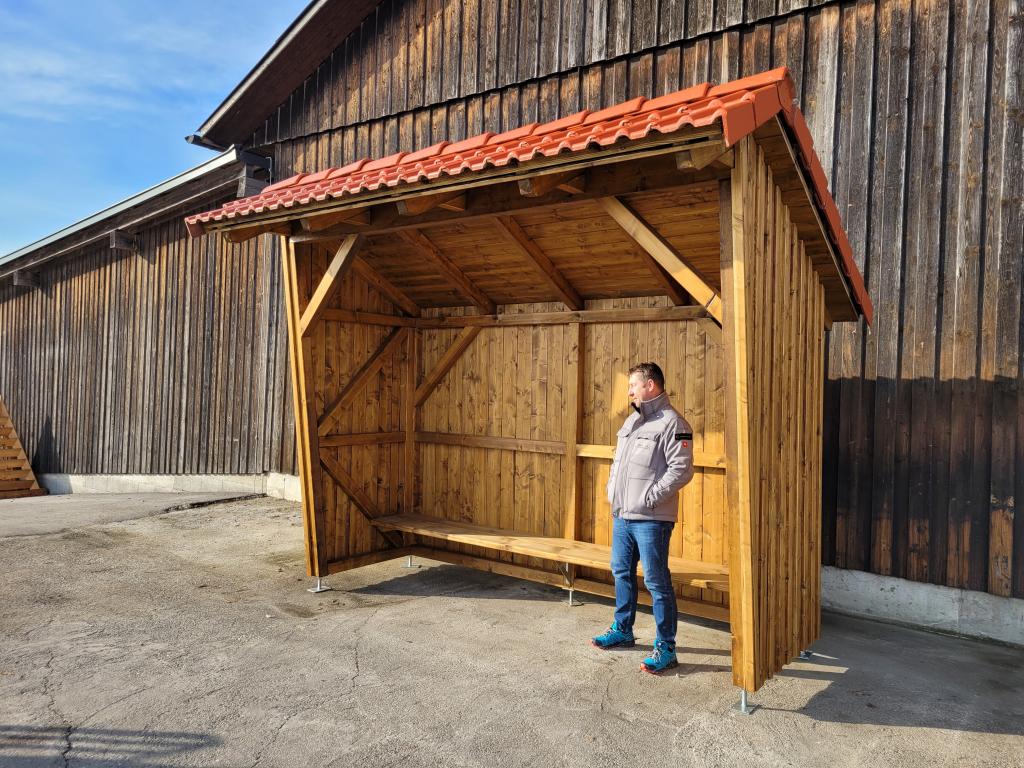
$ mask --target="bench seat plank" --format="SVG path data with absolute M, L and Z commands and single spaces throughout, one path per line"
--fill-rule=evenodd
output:
M 458 521 L 452 521 L 418 515 L 391 515 L 373 519 L 372 523 L 382 530 L 398 531 L 470 545 L 610 571 L 610 546 L 507 530 Z M 698 588 L 728 592 L 728 571 L 726 566 L 670 556 L 669 567 L 674 580 Z

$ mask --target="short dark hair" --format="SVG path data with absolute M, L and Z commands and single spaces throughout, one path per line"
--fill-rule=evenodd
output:
M 665 379 L 661 368 L 655 362 L 642 362 L 629 369 L 628 374 L 631 375 L 635 373 L 641 374 L 645 380 L 652 380 L 661 389 L 665 389 Z

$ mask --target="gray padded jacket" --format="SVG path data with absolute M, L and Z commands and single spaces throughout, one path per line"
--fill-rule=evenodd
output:
M 606 492 L 614 515 L 633 520 L 677 521 L 678 491 L 693 478 L 693 439 L 691 426 L 671 405 L 666 392 L 641 404 L 639 411 L 634 409 L 617 434 L 617 443 Z

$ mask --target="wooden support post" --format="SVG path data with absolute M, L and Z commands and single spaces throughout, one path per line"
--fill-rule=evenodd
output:
M 320 318 L 345 273 L 350 268 L 361 241 L 361 236 L 353 235 L 345 239 L 337 250 L 320 282 L 301 317 L 300 326 L 300 332 L 303 337 L 307 336 L 314 325 Z
M 752 692 L 758 687 L 755 662 L 756 648 L 754 561 L 751 521 L 751 463 L 749 438 L 748 389 L 748 344 L 749 334 L 747 310 L 749 276 L 746 262 L 753 245 L 749 227 L 752 221 L 749 164 L 745 159 L 750 149 L 748 138 L 737 147 L 738 161 L 731 180 L 720 183 L 721 269 L 724 313 L 723 332 L 726 392 L 725 404 L 726 486 L 729 543 L 730 617 L 734 684 Z
M 422 405 L 447 373 L 480 332 L 483 328 L 476 326 L 471 326 L 463 329 L 449 348 L 434 367 L 426 376 L 415 392 L 415 406 L 418 407 Z
M 319 435 L 329 434 L 340 411 L 349 405 L 355 397 L 379 371 L 390 355 L 398 350 L 411 329 L 402 327 L 394 330 L 384 338 L 378 348 L 353 376 L 332 403 L 325 407 L 324 413 L 319 422 L 317 431 Z
M 301 309 L 298 285 L 298 271 L 296 246 L 283 236 L 280 243 L 284 290 L 286 302 L 293 397 L 296 431 L 296 448 L 302 495 L 303 518 L 307 559 L 307 573 L 312 576 L 321 576 L 321 557 L 318 546 L 318 536 L 324 527 L 318 435 L 313 425 L 317 424 L 312 372 L 312 341 L 301 334 Z
M 417 415 L 416 390 L 419 361 L 420 331 L 414 330 L 407 335 L 406 357 L 403 371 L 402 388 L 402 424 L 404 432 L 404 448 L 403 452 L 404 478 L 402 509 L 405 514 L 412 514 L 415 508 L 418 483 L 418 470 L 416 444 Z
M 536 245 L 512 216 L 496 216 L 494 220 L 501 233 L 524 255 L 556 292 L 563 303 L 573 310 L 583 310 L 585 304 L 579 294 L 552 262 L 548 256 Z
M 566 328 L 566 379 L 564 427 L 566 455 L 563 476 L 564 486 L 563 495 L 565 499 L 563 537 L 574 541 L 578 539 L 582 488 L 582 467 L 577 448 L 582 441 L 583 411 L 585 379 L 585 324 L 575 323 Z
M 399 235 L 422 254 L 432 261 L 442 274 L 446 276 L 467 299 L 480 310 L 487 313 L 492 313 L 496 311 L 496 303 L 485 294 L 465 275 L 461 269 L 438 249 L 436 245 L 420 232 L 415 230 L 402 230 Z
M 684 289 L 721 325 L 722 319 L 721 298 L 699 273 L 689 267 L 671 245 L 637 214 L 618 198 L 610 197 L 599 200 L 604 209 L 637 244 L 653 257 L 673 278 Z

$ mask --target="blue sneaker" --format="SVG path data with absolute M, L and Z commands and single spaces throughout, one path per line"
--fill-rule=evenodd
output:
M 591 644 L 596 647 L 602 649 L 608 649 L 618 647 L 633 647 L 635 644 L 635 638 L 631 629 L 623 629 L 614 621 L 609 630 L 602 634 L 591 639 Z
M 674 644 L 670 645 L 667 642 L 659 640 L 656 643 L 651 656 L 644 659 L 640 666 L 641 670 L 651 674 L 658 674 L 674 667 L 678 666 L 678 662 Z

